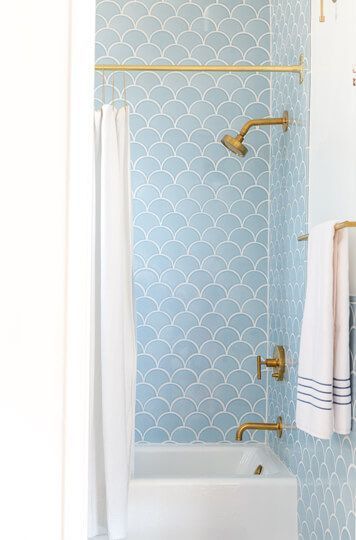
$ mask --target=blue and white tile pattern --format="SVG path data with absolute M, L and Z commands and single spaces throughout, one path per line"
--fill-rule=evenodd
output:
M 237 131 L 251 117 L 268 116 L 270 111 L 270 79 L 268 75 L 165 73 L 130 73 L 126 74 L 126 94 L 131 110 L 131 145 L 135 241 L 135 286 L 137 317 L 138 367 L 136 438 L 140 442 L 216 442 L 233 440 L 237 424 L 247 419 L 263 421 L 266 413 L 265 382 L 256 381 L 255 355 L 266 353 L 267 333 L 267 268 L 269 165 L 270 140 L 269 129 L 255 129 L 248 137 L 250 153 L 244 161 L 230 154 L 219 141 L 225 133 Z M 138 2 L 130 0 L 103 1 L 97 3 L 97 63 L 171 63 L 220 64 L 244 62 L 261 64 L 270 62 L 270 8 L 268 0 L 225 1 L 198 0 L 188 3 L 175 0 Z M 106 75 L 104 87 L 102 74 L 97 72 L 96 107 L 104 100 L 119 105 L 125 93 L 122 74 Z M 255 440 L 262 440 L 263 434 L 255 434 Z
M 236 425 L 247 419 L 266 419 L 266 379 L 255 381 L 255 354 L 266 352 L 268 311 L 270 348 L 277 343 L 286 345 L 288 365 L 286 383 L 276 383 L 269 377 L 268 420 L 282 413 L 286 424 L 293 424 L 295 416 L 297 362 L 305 290 L 306 244 L 297 242 L 297 236 L 307 230 L 309 75 L 304 86 L 297 85 L 295 75 L 273 75 L 272 114 L 278 116 L 288 108 L 293 123 L 287 135 L 273 129 L 271 145 L 269 129 L 255 130 L 248 135 L 249 153 L 246 160 L 238 160 L 227 152 L 218 141 L 226 132 L 237 131 L 247 118 L 270 115 L 270 78 L 265 75 L 158 73 L 105 74 L 96 73 L 96 106 L 111 101 L 118 107 L 126 98 L 131 108 L 133 190 L 135 201 L 135 275 L 139 358 L 137 419 L 137 440 L 144 442 L 216 442 L 232 440 Z M 104 63 L 270 63 L 279 64 L 297 63 L 301 52 L 309 58 L 310 0 L 236 0 L 155 1 L 103 0 L 97 2 L 97 61 Z M 352 488 L 356 481 L 355 400 L 353 431 L 350 437 L 335 436 L 329 443 L 290 428 L 280 442 L 271 435 L 270 444 L 299 479 L 299 540 L 355 540 L 355 502 Z M 352 298 L 350 340 L 355 388 L 356 330 L 356 298 Z M 268 242 L 269 197 L 271 201 L 269 270 L 267 258 Z M 269 191 L 270 164 L 272 177 Z
M 297 236 L 308 230 L 307 218 L 308 176 L 309 74 L 304 85 L 298 87 L 289 75 L 272 76 L 272 112 L 276 114 L 287 107 L 294 123 L 286 137 L 282 137 L 273 131 L 272 140 L 271 171 L 270 268 L 269 278 L 270 292 L 269 305 L 270 323 L 269 342 L 285 344 L 288 364 L 285 383 L 277 383 L 272 380 L 269 386 L 268 405 L 268 416 L 273 419 L 281 413 L 287 425 L 293 425 L 295 418 L 299 342 L 305 294 L 307 242 L 297 242 Z M 299 540 L 355 540 L 356 430 L 355 401 L 353 397 L 353 431 L 349 437 L 334 435 L 331 441 L 324 441 L 310 436 L 297 429 L 287 429 L 281 441 L 269 436 L 270 444 L 297 477 L 299 490 L 298 506 Z M 284 63 L 297 60 L 300 52 L 305 52 L 307 61 L 310 55 L 310 0 L 278 0 L 272 4 L 272 63 Z M 351 298 L 350 352 L 353 365 L 353 386 L 355 389 L 356 349 L 356 298 Z

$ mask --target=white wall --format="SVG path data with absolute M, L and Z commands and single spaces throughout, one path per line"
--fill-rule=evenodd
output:
M 90 11 L 92 2 L 61 0 L 57 2 L 12 0 L 1 4 L 0 30 L 1 70 L 0 94 L 1 110 L 0 153 L 0 383 L 0 501 L 1 513 L 0 536 L 3 540 L 58 540 L 63 538 L 64 489 L 65 483 L 64 471 L 67 425 L 63 422 L 70 411 L 64 409 L 65 382 L 68 378 L 68 352 L 67 297 L 68 283 L 73 289 L 72 268 L 67 262 L 71 254 L 67 240 L 68 218 L 78 200 L 70 183 L 73 166 L 68 152 L 71 144 L 69 136 L 69 109 L 70 34 L 72 2 Z M 79 433 L 81 451 L 85 446 L 86 425 Z M 81 314 L 78 310 L 76 320 L 88 321 L 84 302 Z M 86 209 L 91 200 L 84 191 L 81 205 Z M 90 161 L 90 150 L 83 144 L 83 156 Z M 87 67 L 86 49 L 81 49 L 82 61 Z M 82 289 L 87 283 L 87 273 L 82 272 Z M 70 301 L 72 321 L 76 306 Z M 89 140 L 91 113 L 86 127 Z M 71 360 L 76 338 L 72 336 Z M 84 400 L 81 422 L 85 416 L 86 404 Z M 82 367 L 82 358 L 78 354 L 77 364 Z M 79 540 L 83 538 L 73 535 L 64 537 Z M 86 456 L 82 453 L 81 457 L 84 468 Z
M 309 226 L 331 219 L 343 220 L 348 219 L 356 220 L 356 86 L 353 86 L 353 67 L 356 68 L 356 0 L 337 0 L 336 4 L 329 0 L 324 0 L 326 19 L 325 23 L 319 23 L 320 5 L 318 1 L 312 2 L 312 56 L 311 121 Z M 351 230 L 351 292 L 356 295 L 356 237 Z

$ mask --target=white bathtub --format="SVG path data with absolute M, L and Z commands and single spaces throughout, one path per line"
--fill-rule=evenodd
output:
M 221 446 L 140 446 L 136 448 L 135 463 L 135 474 L 130 491 L 129 514 L 129 540 L 297 540 L 297 481 L 271 450 L 265 445 L 241 444 Z M 255 468 L 260 464 L 264 467 L 261 476 L 254 475 Z

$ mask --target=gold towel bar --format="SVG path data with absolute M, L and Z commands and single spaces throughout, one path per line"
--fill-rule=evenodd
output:
M 295 73 L 299 74 L 300 83 L 304 82 L 304 72 L 305 68 L 304 63 L 304 56 L 303 53 L 300 57 L 300 63 L 295 65 L 282 65 L 278 66 L 272 65 L 169 65 L 171 64 L 163 65 L 127 64 L 95 64 L 95 71 L 151 71 L 168 72 L 172 71 L 179 72 L 285 72 Z
M 337 223 L 335 226 L 335 230 L 339 230 L 345 228 L 355 228 L 356 226 L 356 221 L 343 221 L 345 222 Z M 305 234 L 298 237 L 298 241 L 303 241 L 308 240 L 309 235 L 307 234 Z

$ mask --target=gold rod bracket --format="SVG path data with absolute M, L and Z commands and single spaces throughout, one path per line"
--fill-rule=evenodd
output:
M 326 21 L 324 5 L 324 0 L 320 0 L 320 13 L 319 20 L 322 24 L 323 23 Z M 332 1 L 335 5 L 337 2 L 337 0 L 332 0 Z
M 319 21 L 322 23 L 326 22 L 325 21 L 324 4 L 324 0 L 320 0 L 320 14 Z

